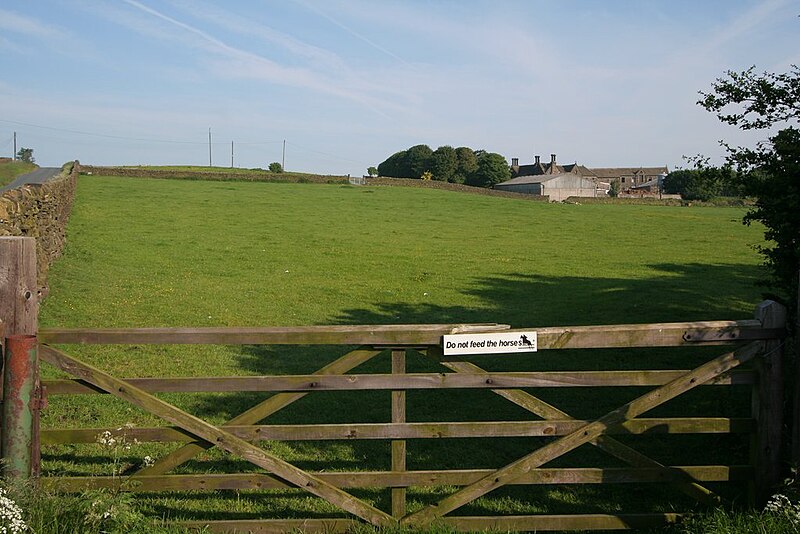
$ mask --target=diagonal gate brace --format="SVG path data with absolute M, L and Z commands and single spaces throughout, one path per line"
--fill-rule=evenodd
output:
M 307 392 L 287 392 L 276 394 L 270 397 L 228 421 L 225 425 L 248 425 L 255 424 L 307 395 Z M 168 472 L 191 459 L 203 451 L 212 447 L 213 443 L 199 441 L 186 444 L 160 459 L 153 465 L 142 469 L 130 475 L 131 480 L 141 476 L 160 475 Z M 348 353 L 313 373 L 318 375 L 335 374 L 342 374 L 364 363 L 380 353 L 379 350 L 361 348 Z
M 401 520 L 401 524 L 412 526 L 426 525 L 438 518 L 488 493 L 513 481 L 531 470 L 565 454 L 576 448 L 601 436 L 610 427 L 635 417 L 664 403 L 751 359 L 763 351 L 763 342 L 754 342 L 736 351 L 724 354 L 670 382 L 643 395 L 570 434 L 550 443 L 447 497 L 438 503 L 407 516 Z
M 608 435 L 603 435 L 588 442 L 620 460 L 636 467 L 656 468 L 667 474 L 674 474 L 673 470 Z M 521 390 L 496 389 L 492 391 L 513 403 L 547 420 L 558 419 L 575 419 L 568 414 L 531 394 Z M 689 496 L 701 502 L 712 505 L 719 505 L 724 500 L 715 493 L 694 481 L 687 480 L 675 482 L 677 488 Z M 484 369 L 470 362 L 440 362 L 445 366 L 459 373 L 488 374 Z
M 49 346 L 42 346 L 40 353 L 43 360 L 107 392 L 134 404 L 196 436 L 246 460 L 311 493 L 377 526 L 387 526 L 396 524 L 396 520 L 384 512 L 324 481 L 211 424 L 184 411 L 124 381 L 93 367 Z

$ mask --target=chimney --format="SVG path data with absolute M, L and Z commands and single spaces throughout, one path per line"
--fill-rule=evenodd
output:
M 535 157 L 535 164 L 538 165 L 540 164 L 540 157 L 541 156 L 537 155 Z
M 518 158 L 512 158 L 512 161 L 511 166 L 514 167 L 518 167 L 519 163 L 519 162 Z
M 555 174 L 556 158 L 556 154 L 551 154 L 551 159 L 549 172 L 551 173 L 549 174 Z

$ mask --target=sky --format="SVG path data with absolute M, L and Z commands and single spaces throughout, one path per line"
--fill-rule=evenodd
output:
M 41 166 L 57 166 L 74 159 L 93 165 L 209 165 L 209 130 L 212 165 L 223 167 L 236 167 L 256 168 L 283 161 L 288 171 L 360 175 L 398 151 L 417 144 L 462 146 L 496 152 L 525 164 L 555 153 L 559 163 L 578 163 L 591 167 L 685 165 L 684 156 L 703 154 L 720 163 L 724 152 L 718 141 L 747 146 L 767 137 L 768 132 L 739 132 L 696 104 L 699 94 L 730 69 L 784 72 L 800 60 L 800 3 L 796 0 L 595 0 L 487 0 L 262 0 L 213 2 L 204 0 L 0 0 L 0 156 L 12 156 L 14 131 L 18 147 L 30 147 Z

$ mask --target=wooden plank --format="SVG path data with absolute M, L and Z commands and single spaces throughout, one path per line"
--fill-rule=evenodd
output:
M 441 520 L 442 527 L 460 532 L 542 532 L 558 530 L 608 530 L 637 529 L 662 526 L 678 522 L 684 515 L 673 513 L 621 514 L 547 515 L 466 517 L 447 517 Z M 191 529 L 204 529 L 209 532 L 249 532 L 255 534 L 269 534 L 283 532 L 348 532 L 358 527 L 356 522 L 345 519 L 245 519 L 222 521 L 181 521 L 170 524 Z
M 498 532 L 516 532 L 529 531 L 534 532 L 576 530 L 622 530 L 652 528 L 676 523 L 682 518 L 684 514 L 672 513 L 650 513 L 648 514 L 617 514 L 547 515 L 509 516 L 483 517 L 446 517 L 441 519 L 441 524 L 461 532 L 489 531 Z
M 479 516 L 449 517 L 441 519 L 441 527 L 460 532 L 508 532 L 529 531 L 533 532 L 579 530 L 622 530 L 651 528 L 673 524 L 681 520 L 685 515 L 674 513 L 651 513 L 649 514 L 624 514 L 546 515 L 511 516 Z M 358 523 L 351 520 L 330 518 L 332 519 L 242 520 L 193 521 L 174 522 L 170 524 L 189 529 L 201 529 L 205 532 L 217 532 L 221 533 L 244 532 L 255 534 L 273 534 L 287 532 L 347 532 L 356 529 Z
M 381 374 L 355 374 L 324 376 L 318 374 L 222 377 L 134 378 L 125 378 L 126 381 L 148 392 L 235 392 L 297 391 L 394 390 L 455 388 L 517 388 L 641 386 L 663 385 L 685 374 L 689 370 L 649 370 L 642 371 L 509 372 L 474 374 L 410 373 L 403 375 Z M 98 394 L 103 392 L 77 379 L 43 380 L 49 395 Z M 754 383 L 755 373 L 746 370 L 732 372 L 711 381 L 706 385 L 750 385 Z
M 62 370 L 89 382 L 157 416 L 190 432 L 200 438 L 244 459 L 317 496 L 377 526 L 386 526 L 394 524 L 395 520 L 387 514 L 318 478 L 245 441 L 171 405 L 123 381 L 48 346 L 42 346 L 42 359 Z
M 301 425 L 221 425 L 222 429 L 244 440 L 256 441 L 361 440 L 374 440 L 439 439 L 489 437 L 546 437 L 567 435 L 592 421 L 569 419 L 541 421 L 448 422 L 442 423 L 369 423 L 325 424 Z M 747 418 L 699 418 L 638 418 L 627 421 L 608 429 L 608 434 L 620 435 L 657 434 L 711 434 L 750 433 L 755 430 L 755 420 Z M 124 429 L 126 439 L 136 439 L 141 442 L 196 442 L 194 435 L 175 427 L 135 427 Z M 98 435 L 106 431 L 123 434 L 114 428 L 89 428 L 85 429 L 51 429 L 42 431 L 42 443 L 48 445 L 76 443 L 95 443 Z
M 778 330 L 762 327 L 757 321 L 751 320 L 741 321 L 713 321 L 678 323 L 670 323 L 561 327 L 551 327 L 536 329 L 538 340 L 538 350 L 559 349 L 602 348 L 652 347 L 692 345 L 723 345 L 735 342 L 778 338 L 781 334 Z M 511 332 L 532 330 L 530 329 L 508 330 Z
M 334 518 L 314 519 L 273 519 L 239 520 L 187 521 L 170 522 L 169 524 L 191 530 L 198 530 L 202 532 L 220 533 L 229 534 L 237 532 L 255 534 L 280 534 L 288 532 L 319 533 L 341 533 L 353 531 L 360 523 L 351 519 Z
M 487 324 L 476 325 L 346 325 L 293 327 L 177 328 L 136 328 L 122 329 L 50 328 L 40 329 L 39 336 L 45 343 L 137 344 L 297 344 L 360 345 L 390 347 L 421 347 L 439 345 L 443 335 L 467 332 L 509 331 L 509 325 Z M 555 327 L 517 329 L 510 332 L 537 330 L 539 350 L 589 348 L 661 347 L 706 344 L 713 345 L 759 339 L 778 339 L 784 334 L 778 329 L 764 329 L 756 320 L 671 323 Z
M 447 497 L 435 505 L 427 507 L 405 518 L 402 523 L 412 526 L 427 525 L 436 519 L 493 490 L 499 488 L 528 471 L 554 459 L 602 435 L 607 428 L 648 411 L 712 378 L 737 366 L 755 357 L 763 348 L 763 342 L 755 342 L 732 353 L 727 353 L 697 368 L 684 376 L 645 394 L 598 419 L 598 420 L 527 455 L 475 483 L 470 485 Z
M 39 331 L 41 342 L 53 344 L 173 344 L 219 344 L 226 345 L 249 344 L 271 345 L 272 344 L 398 346 L 422 346 L 440 343 L 442 335 L 458 332 L 486 332 L 507 330 L 510 326 L 489 323 L 475 325 L 453 324 L 406 325 L 349 325 L 278 327 L 133 328 L 94 329 L 80 328 L 46 328 Z
M 588 442 L 624 462 L 633 466 L 666 470 L 665 466 L 630 447 L 607 435 L 603 435 Z M 572 419 L 568 414 L 557 408 L 526 392 L 519 390 L 492 390 L 498 395 L 523 408 L 548 420 Z M 677 489 L 702 503 L 713 505 L 719 504 L 721 500 L 716 494 L 693 481 L 686 481 L 675 484 Z M 443 362 L 443 365 L 458 372 L 479 373 L 486 371 L 474 364 L 467 362 Z
M 783 464 L 782 449 L 784 379 L 783 374 L 783 340 L 771 340 L 764 343 L 764 354 L 755 361 L 755 368 L 758 378 L 753 416 L 757 420 L 756 445 L 754 461 L 755 468 L 754 491 L 755 505 L 759 508 L 763 507 L 781 481 L 781 473 Z M 786 329 L 786 308 L 776 302 L 767 300 L 759 304 L 755 311 L 755 315 L 765 328 L 779 328 Z
M 253 424 L 286 407 L 304 397 L 308 393 L 280 393 L 269 398 L 228 421 L 226 425 L 248 425 Z M 160 458 L 154 465 L 142 469 L 131 476 L 135 477 L 141 475 L 153 475 L 166 473 L 197 455 L 212 446 L 208 444 L 196 441 L 183 446 L 164 457 Z M 335 361 L 319 369 L 315 374 L 323 375 L 344 373 L 364 363 L 380 353 L 379 351 L 360 348 L 346 354 Z
M 32 237 L 2 236 L 0 240 L 0 320 L 5 326 L 4 336 L 9 337 L 13 335 L 36 335 L 38 328 L 39 295 L 37 281 L 37 269 L 36 240 Z
M 67 492 L 79 492 L 84 490 L 105 488 L 139 492 L 290 489 L 294 486 L 272 476 L 260 473 L 237 473 L 233 474 L 203 474 L 143 476 L 133 480 L 126 477 L 96 476 L 74 477 L 43 477 L 38 480 L 44 490 Z M 689 479 L 706 482 L 748 481 L 753 475 L 752 466 L 730 466 L 710 465 L 706 466 L 672 466 L 665 469 L 656 468 L 535 468 L 509 484 L 514 485 L 661 483 Z M 312 474 L 339 488 L 405 488 L 409 487 L 462 486 L 469 485 L 494 472 L 491 468 L 470 470 L 443 470 L 388 472 L 313 472 Z
M 406 440 L 392 440 L 391 445 L 391 470 L 397 473 L 406 471 Z M 406 391 L 392 391 L 391 395 L 392 403 L 392 410 L 391 419 L 393 424 L 402 424 L 406 422 Z M 394 487 L 391 490 L 391 504 L 392 516 L 399 519 L 406 515 L 406 489 Z M 406 350 L 392 350 L 392 374 L 399 379 L 406 371 Z

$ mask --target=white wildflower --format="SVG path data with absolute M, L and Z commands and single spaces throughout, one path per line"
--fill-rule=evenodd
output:
M 4 534 L 15 534 L 24 532 L 29 528 L 22 518 L 22 511 L 18 505 L 9 497 L 6 489 L 0 487 L 0 531 Z
M 145 456 L 143 460 L 146 467 L 149 467 L 155 464 L 155 459 L 148 455 L 146 456 Z

